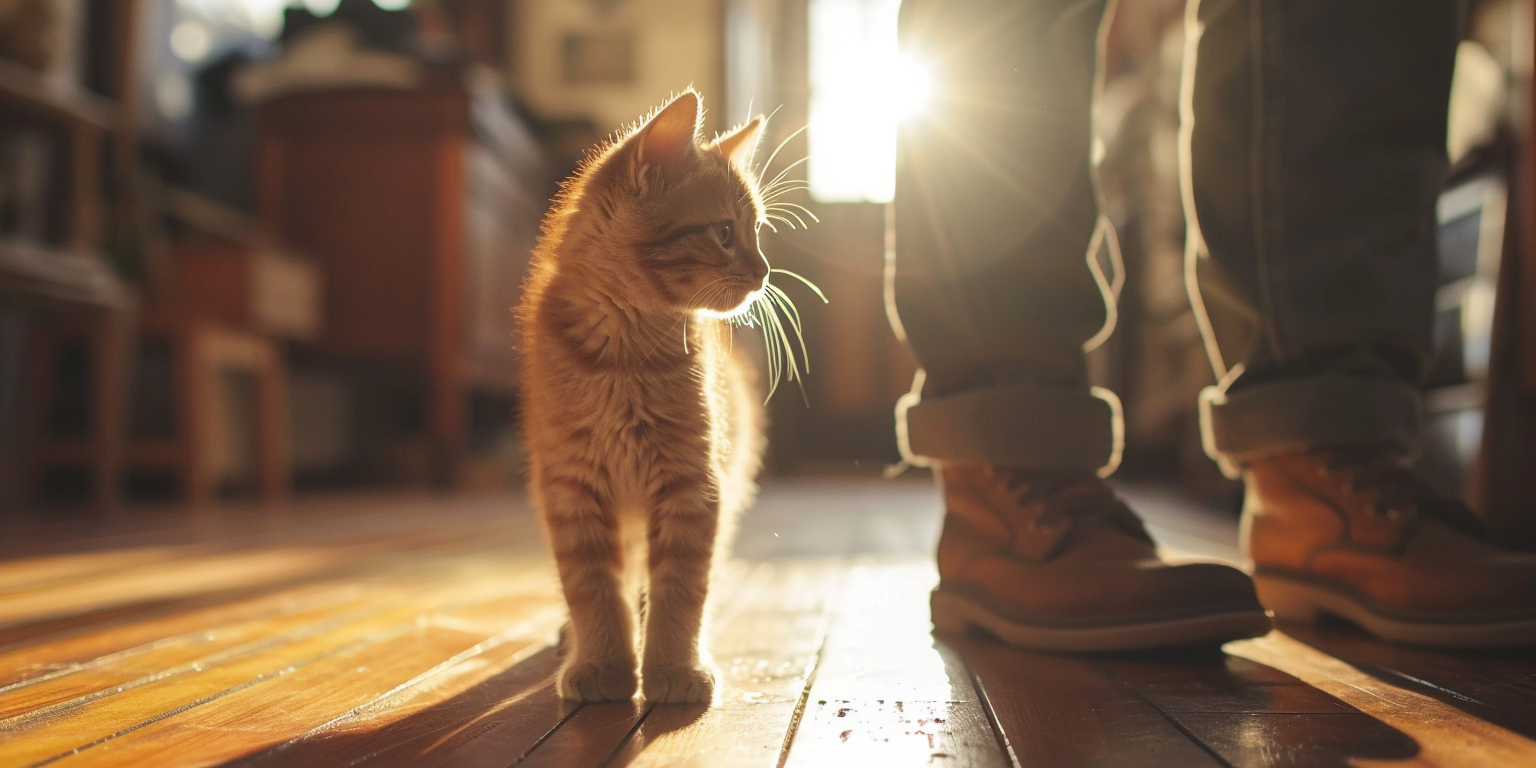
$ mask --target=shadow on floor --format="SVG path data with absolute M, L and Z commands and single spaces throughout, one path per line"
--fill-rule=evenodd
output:
M 1018 756 L 1029 755 L 1041 765 L 1066 766 L 1109 765 L 1250 766 L 1351 766 L 1362 760 L 1388 760 L 1412 757 L 1420 751 L 1414 739 L 1330 695 L 1276 669 L 1217 651 L 1182 651 L 1094 656 L 1071 656 L 1031 653 L 1009 648 L 985 637 L 944 637 L 945 642 L 958 651 L 983 690 L 999 726 Z
M 554 677 L 559 664 L 557 651 L 551 645 L 453 697 L 381 725 L 372 724 L 365 711 L 325 732 L 312 734 L 227 765 L 234 766 L 327 765 L 417 766 L 421 765 L 574 766 L 624 765 L 643 751 L 647 738 L 635 738 L 642 724 L 649 739 L 689 725 L 705 712 L 704 706 L 650 706 L 639 703 L 573 704 L 560 700 L 554 692 Z M 409 700 L 394 704 L 409 707 Z

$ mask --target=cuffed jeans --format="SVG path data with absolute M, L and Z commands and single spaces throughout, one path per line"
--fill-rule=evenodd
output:
M 1231 467 L 1267 455 L 1332 444 L 1381 443 L 1409 452 L 1418 440 L 1421 407 L 1416 383 L 1428 361 L 1435 275 L 1435 202 L 1446 172 L 1446 108 L 1461 14 L 1455 0 L 1190 0 L 1181 106 L 1182 185 L 1188 225 L 1187 282 L 1218 383 L 1203 394 L 1201 407 L 1209 450 Z M 1085 253 L 1100 240 L 1089 131 L 1106 0 L 905 0 L 901 13 L 902 46 L 935 70 L 935 104 L 900 128 L 891 279 L 892 320 L 922 364 L 912 392 L 898 405 L 898 433 L 905 456 L 918 463 L 966 461 L 1045 469 L 1112 469 L 1120 454 L 1121 416 L 1114 394 L 1088 386 L 1084 353 L 1112 327 L 1113 308 L 1104 274 Z

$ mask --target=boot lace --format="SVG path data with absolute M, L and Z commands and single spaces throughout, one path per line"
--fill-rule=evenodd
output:
M 1490 536 L 1483 520 L 1461 500 L 1447 495 L 1423 480 L 1417 472 L 1394 457 L 1392 452 L 1377 447 L 1363 446 L 1317 452 L 1324 457 L 1324 473 L 1345 472 L 1351 474 L 1350 491 L 1373 495 L 1375 513 L 1396 517 L 1422 515 L 1435 519 L 1467 535 L 1486 540 Z
M 994 470 L 1021 508 L 1037 503 L 1043 511 L 1037 522 L 1040 526 L 1053 527 L 1067 523 L 1103 520 L 1141 540 L 1151 541 L 1141 521 L 1107 483 L 1092 472 L 1046 471 L 999 467 Z

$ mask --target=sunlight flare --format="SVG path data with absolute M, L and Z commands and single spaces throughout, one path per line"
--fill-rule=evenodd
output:
M 931 101 L 935 83 L 928 65 L 897 47 L 897 15 L 900 0 L 812 0 L 810 8 L 810 71 L 811 89 L 808 180 L 811 196 L 819 202 L 890 202 L 894 192 L 897 124 L 902 120 L 923 113 Z

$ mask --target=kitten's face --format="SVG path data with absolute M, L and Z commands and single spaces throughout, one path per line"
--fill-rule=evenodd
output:
M 632 289 L 651 301 L 679 311 L 703 310 L 727 315 L 744 307 L 768 282 L 769 264 L 758 249 L 760 206 L 755 182 L 745 169 L 763 125 L 760 117 L 706 145 L 698 140 L 699 101 L 695 94 L 686 91 L 634 133 L 611 155 L 599 177 L 612 231 L 630 246 L 611 257 L 625 260 L 624 272 L 634 274 Z

